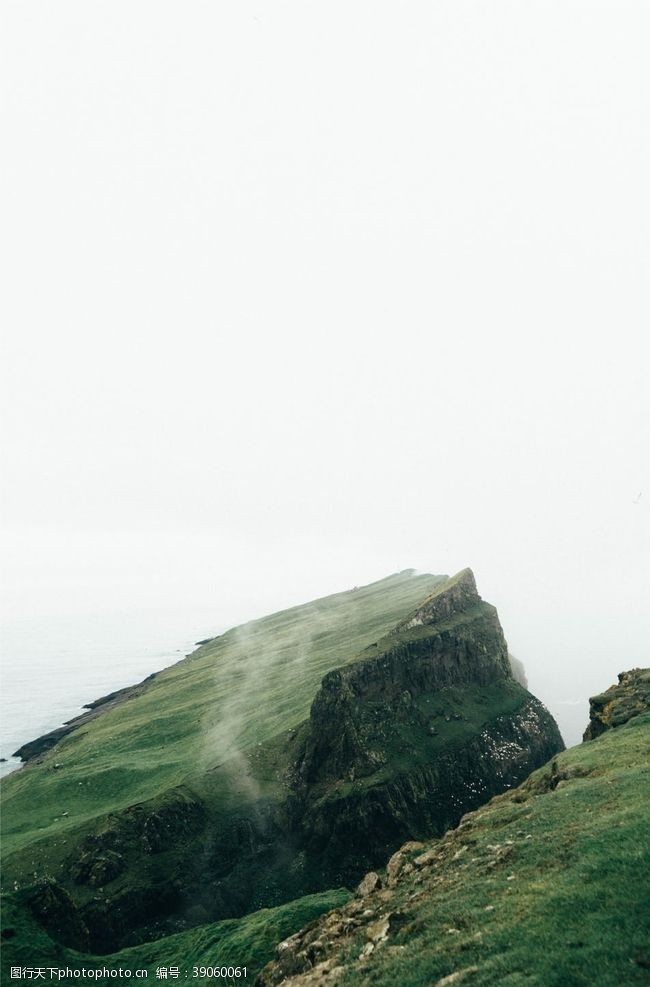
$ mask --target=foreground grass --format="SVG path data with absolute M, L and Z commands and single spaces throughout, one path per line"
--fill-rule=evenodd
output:
M 316 956 L 324 966 L 290 979 L 288 985 L 320 984 L 422 987 L 450 983 L 471 987 L 619 987 L 650 982 L 650 713 L 641 714 L 624 725 L 558 756 L 519 787 L 465 817 L 460 826 L 440 840 L 403 853 L 403 870 L 393 887 L 383 888 L 321 920 L 314 930 L 305 932 L 298 951 L 310 948 L 310 942 L 331 943 Z M 282 973 L 274 967 L 265 974 L 267 984 L 277 983 Z M 376 933 L 383 918 L 390 918 L 390 930 L 384 938 Z M 357 928 L 341 933 L 342 918 Z
M 204 967 L 246 967 L 246 974 L 236 978 L 218 978 L 221 983 L 252 984 L 257 973 L 270 958 L 277 943 L 325 911 L 343 905 L 351 895 L 342 889 L 308 896 L 272 909 L 265 909 L 236 920 L 227 920 L 195 928 L 189 931 L 101 957 L 83 954 L 54 942 L 22 907 L 16 895 L 6 895 L 2 903 L 4 937 L 9 929 L 11 938 L 5 938 L 1 964 L 2 985 L 10 983 L 10 967 L 46 968 L 45 980 L 50 983 L 49 967 L 74 970 L 147 971 L 146 978 L 104 977 L 103 982 L 132 985 L 143 980 L 157 982 L 156 971 L 160 968 L 179 968 L 178 982 L 187 980 L 193 984 L 215 984 L 215 977 L 194 976 L 194 969 Z M 53 982 L 77 987 L 82 978 L 64 977 Z

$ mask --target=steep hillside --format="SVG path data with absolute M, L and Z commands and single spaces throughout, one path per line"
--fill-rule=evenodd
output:
M 650 983 L 650 670 L 637 670 L 620 676 L 620 684 L 605 694 L 610 702 L 621 701 L 628 714 L 611 720 L 597 738 L 558 755 L 515 790 L 492 799 L 488 805 L 463 817 L 460 825 L 437 840 L 406 844 L 390 858 L 381 872 L 365 875 L 354 900 L 317 920 L 279 945 L 275 959 L 258 979 L 259 987 L 291 987 L 372 985 L 502 987 L 526 984 L 536 987 L 612 987 Z M 601 724 L 602 696 L 592 700 L 592 724 Z
M 450 579 L 406 573 L 246 625 L 204 644 L 193 656 L 105 704 L 103 713 L 79 723 L 5 785 L 3 874 L 52 936 L 65 946 L 95 955 L 169 936 L 205 923 L 239 917 L 336 887 L 350 886 L 405 840 L 440 834 L 464 813 L 517 783 L 564 745 L 549 712 L 512 678 L 507 648 L 495 609 L 481 600 L 469 569 Z
M 293 741 L 294 753 L 290 777 L 293 794 L 288 806 L 307 863 L 326 885 L 349 884 L 366 868 L 378 864 L 399 842 L 445 831 L 464 812 L 519 781 L 563 746 L 557 727 L 545 708 L 512 679 L 506 644 L 495 609 L 479 598 L 472 573 L 466 570 L 440 586 L 387 636 L 364 651 L 355 662 L 326 675 L 311 707 L 310 717 Z
M 5 854 L 43 839 L 50 841 L 85 822 L 163 793 L 304 719 L 324 673 L 353 658 L 371 642 L 385 633 L 445 577 L 418 574 L 409 570 L 357 590 L 334 595 L 235 628 L 206 643 L 186 659 L 156 675 L 100 715 L 63 738 L 57 746 L 3 783 L 3 847 Z

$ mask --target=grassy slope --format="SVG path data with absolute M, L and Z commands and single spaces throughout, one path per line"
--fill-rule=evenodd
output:
M 192 984 L 215 984 L 214 978 L 192 977 L 193 966 L 246 966 L 247 975 L 234 982 L 242 984 L 251 984 L 256 974 L 272 956 L 276 944 L 284 938 L 325 911 L 343 905 L 350 897 L 349 892 L 336 890 L 308 896 L 275 908 L 256 912 L 237 920 L 228 920 L 195 928 L 191 931 L 101 957 L 83 954 L 55 943 L 19 904 L 14 895 L 7 895 L 3 903 L 3 930 L 11 929 L 13 935 L 2 955 L 1 983 L 9 983 L 9 966 L 68 968 L 72 969 L 148 970 L 148 981 L 156 981 L 156 968 L 178 966 L 180 980 L 186 981 L 185 972 Z M 78 985 L 82 979 L 65 976 L 55 982 L 67 985 Z M 134 984 L 137 980 L 119 977 L 110 977 L 111 984 Z M 50 982 L 49 972 L 45 979 Z
M 335 945 L 321 956 L 332 965 L 345 964 L 343 978 L 324 976 L 317 982 L 345 987 L 367 983 L 379 987 L 435 985 L 454 973 L 462 987 L 584 987 L 650 983 L 650 713 L 643 713 L 625 725 L 567 751 L 531 775 L 524 784 L 465 817 L 459 828 L 407 855 L 412 860 L 432 848 L 435 860 L 403 876 L 395 888 L 368 895 L 361 907 L 375 912 L 350 935 L 334 934 Z M 361 961 L 359 952 L 372 937 L 372 924 L 379 916 L 399 913 L 398 929 Z M 328 942 L 327 928 L 318 928 L 313 937 Z M 312 983 L 308 976 L 289 981 L 294 985 Z M 336 914 L 325 921 L 341 926 Z
M 10 776 L 3 784 L 3 854 L 41 844 L 33 859 L 36 872 L 65 851 L 58 844 L 106 813 L 162 795 L 166 790 L 201 776 L 239 750 L 248 749 L 303 720 L 324 674 L 357 654 L 388 631 L 435 587 L 442 577 L 416 574 L 409 570 L 352 592 L 338 594 L 237 627 L 198 649 L 192 656 L 159 674 L 143 694 L 111 710 L 68 736 L 38 762 Z

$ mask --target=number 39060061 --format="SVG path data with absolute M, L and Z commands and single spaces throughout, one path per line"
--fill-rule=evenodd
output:
M 194 966 L 191 973 L 194 978 L 233 979 L 247 978 L 247 967 L 231 966 L 226 967 L 210 966 Z

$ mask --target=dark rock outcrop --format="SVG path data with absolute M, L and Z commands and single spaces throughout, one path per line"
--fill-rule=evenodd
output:
M 69 947 L 79 950 L 88 950 L 90 941 L 89 931 L 70 894 L 56 881 L 50 878 L 41 881 L 24 890 L 20 895 L 21 901 L 52 938 Z
M 294 837 L 330 884 L 352 883 L 403 842 L 440 833 L 457 822 L 461 815 L 526 777 L 564 746 L 555 722 L 545 708 L 513 681 L 506 642 L 495 609 L 480 599 L 471 570 L 465 570 L 441 586 L 390 634 L 350 665 L 327 674 L 315 699 L 291 777 L 294 798 L 288 802 Z
M 385 762 L 386 720 L 411 719 L 413 703 L 419 696 L 453 686 L 488 685 L 511 678 L 507 647 L 495 608 L 480 600 L 471 570 L 465 570 L 437 590 L 387 638 L 375 645 L 356 662 L 326 675 L 312 705 L 308 738 L 298 771 L 301 780 L 308 784 L 345 777 L 351 780 L 371 774 Z
M 582 740 L 593 740 L 607 730 L 621 725 L 640 713 L 650 709 L 650 669 L 637 668 L 619 674 L 617 684 L 613 685 L 603 693 L 590 698 L 590 721 Z
M 184 906 L 183 882 L 160 876 L 154 860 L 148 865 L 148 858 L 174 853 L 178 848 L 191 845 L 197 839 L 205 824 L 205 812 L 201 803 L 186 792 L 179 790 L 158 803 L 137 805 L 107 818 L 105 828 L 98 833 L 90 833 L 77 848 L 68 863 L 68 872 L 75 886 L 99 890 L 79 911 L 88 929 L 92 950 L 99 952 L 111 951 L 115 943 L 136 942 L 148 937 L 132 933 L 139 927 L 149 927 L 166 919 Z M 106 899 L 101 893 L 104 888 L 136 868 L 150 873 L 149 881 L 127 882 L 126 886 Z

